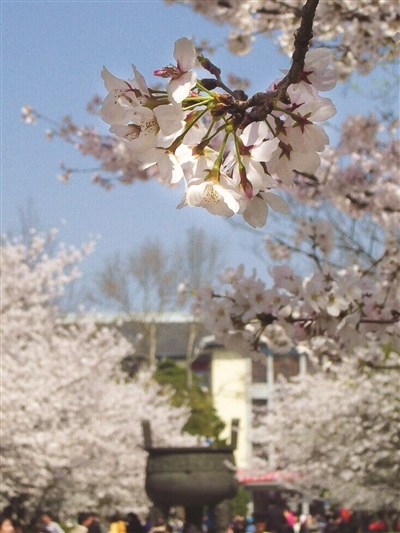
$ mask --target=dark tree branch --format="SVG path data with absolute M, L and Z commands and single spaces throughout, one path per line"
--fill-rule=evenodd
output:
M 287 89 L 291 84 L 298 83 L 301 73 L 304 68 L 305 57 L 309 47 L 309 44 L 313 36 L 313 23 L 317 6 L 318 6 L 319 0 L 308 0 L 302 9 L 300 28 L 295 32 L 294 48 L 294 52 L 292 56 L 292 64 L 288 73 L 278 84 L 278 88 L 280 96 L 286 96 Z
M 376 364 L 373 362 L 367 361 L 363 363 L 365 364 L 364 365 L 375 370 L 400 370 L 400 365 L 384 365 Z
M 273 91 L 256 93 L 250 98 L 243 101 L 233 98 L 227 104 L 227 111 L 244 116 L 240 127 L 244 127 L 250 123 L 256 121 L 264 120 L 272 109 L 272 102 L 276 100 L 288 102 L 287 90 L 290 85 L 299 82 L 301 74 L 304 68 L 305 57 L 309 47 L 309 44 L 313 36 L 313 22 L 318 4 L 320 0 L 307 0 L 302 9 L 301 21 L 299 29 L 295 32 L 294 47 L 294 52 L 292 56 L 292 64 L 286 76 L 277 84 L 277 88 Z M 244 113 L 250 109 L 246 114 Z
M 300 25 L 294 36 L 294 49 L 291 66 L 287 74 L 277 85 L 276 90 L 256 93 L 248 99 L 243 92 L 232 91 L 222 82 L 220 69 L 202 56 L 197 57 L 203 67 L 217 78 L 200 80 L 208 91 L 220 86 L 227 94 L 218 95 L 219 105 L 217 112 L 219 116 L 225 113 L 231 113 L 237 126 L 243 128 L 252 122 L 265 120 L 272 110 L 274 101 L 290 102 L 286 91 L 289 86 L 299 82 L 304 68 L 305 58 L 311 40 L 313 36 L 313 23 L 319 0 L 307 0 L 301 11 L 301 20 Z M 225 2 L 225 7 L 230 7 L 229 2 Z

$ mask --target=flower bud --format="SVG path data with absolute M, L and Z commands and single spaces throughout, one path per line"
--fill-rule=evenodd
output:
M 210 78 L 205 78 L 201 80 L 200 79 L 200 83 L 204 86 L 203 87 L 208 90 L 213 90 L 218 86 L 217 81 L 217 80 Z

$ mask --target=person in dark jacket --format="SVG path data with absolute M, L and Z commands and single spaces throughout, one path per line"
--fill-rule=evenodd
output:
M 91 520 L 88 526 L 88 533 L 103 533 L 102 530 L 99 518 L 96 512 L 90 512 L 89 514 L 91 518 Z
M 126 517 L 126 529 L 127 533 L 146 533 L 146 529 L 145 527 L 141 522 L 137 514 L 133 512 L 129 512 Z
M 284 533 L 287 526 L 287 522 L 283 513 L 283 509 L 279 508 L 276 504 L 270 504 L 267 509 L 266 514 L 266 520 L 269 531 L 273 533 Z

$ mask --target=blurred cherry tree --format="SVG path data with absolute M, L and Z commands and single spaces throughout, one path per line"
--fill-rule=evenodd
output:
M 81 249 L 60 245 L 48 256 L 46 249 L 48 242 L 54 240 L 55 232 L 45 235 L 32 233 L 29 247 L 19 239 L 5 240 L 1 248 L 1 339 L 2 369 L 1 414 L 5 431 L 2 436 L 2 471 L 1 502 L 3 506 L 16 501 L 24 501 L 27 522 L 46 505 L 63 514 L 77 513 L 83 508 L 94 508 L 109 514 L 117 508 L 131 510 L 133 500 L 137 509 L 147 510 L 148 503 L 144 489 L 144 475 L 147 456 L 142 447 L 141 419 L 151 419 L 154 430 L 154 441 L 160 444 L 176 443 L 180 445 L 193 443 L 194 437 L 181 435 L 180 431 L 189 416 L 189 410 L 172 406 L 149 370 L 140 372 L 134 380 L 128 380 L 120 365 L 122 359 L 135 351 L 115 327 L 99 327 L 92 316 L 86 315 L 67 317 L 59 309 L 57 301 L 69 283 L 79 276 L 78 264 L 93 246 L 90 242 Z

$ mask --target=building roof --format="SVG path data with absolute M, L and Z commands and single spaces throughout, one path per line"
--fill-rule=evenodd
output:
M 115 326 L 134 346 L 134 356 L 146 358 L 150 352 L 151 343 L 156 341 L 156 358 L 162 358 L 167 357 L 181 359 L 186 358 L 189 350 L 188 342 L 192 341 L 194 354 L 199 355 L 222 346 L 209 331 L 205 329 L 202 323 L 191 314 L 186 312 L 159 312 L 137 313 L 84 313 L 85 317 L 90 317 L 99 325 Z M 81 315 L 74 313 L 65 314 L 64 320 L 66 324 L 76 322 Z M 264 354 L 271 353 L 263 336 L 261 346 L 261 350 Z M 291 350 L 290 355 L 298 355 L 296 350 Z
M 191 328 L 194 336 L 195 346 L 204 334 L 204 329 L 202 325 L 188 322 L 178 323 L 180 322 L 147 323 L 132 321 L 126 321 L 117 327 L 125 337 L 135 345 L 136 349 L 135 355 L 145 357 L 149 352 L 150 344 L 155 336 L 156 346 L 156 354 L 157 358 L 169 357 L 174 358 L 185 358 L 189 349 L 189 339 L 191 336 Z
M 110 326 L 114 325 L 135 348 L 134 356 L 146 358 L 150 352 L 150 344 L 156 340 L 156 358 L 162 358 L 166 357 L 182 359 L 187 357 L 189 339 L 194 338 L 194 349 L 206 334 L 204 326 L 189 313 L 175 312 L 167 312 L 159 313 L 153 312 L 151 313 L 135 313 L 131 314 L 119 313 L 85 313 L 85 316 L 91 316 L 99 326 L 104 325 Z M 79 314 L 71 313 L 66 315 L 64 319 L 66 323 L 73 323 L 79 318 Z

